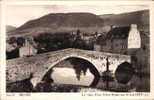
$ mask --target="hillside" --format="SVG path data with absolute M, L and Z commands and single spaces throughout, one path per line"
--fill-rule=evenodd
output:
M 13 34 L 31 34 L 29 33 L 35 34 L 43 32 L 52 32 L 50 33 L 57 31 L 69 31 L 73 30 L 80 29 L 80 28 L 84 30 L 84 28 L 86 28 L 85 31 L 88 28 L 92 30 L 94 30 L 92 29 L 98 30 L 97 28 L 103 27 L 103 19 L 102 19 L 98 16 L 94 14 L 88 13 L 54 13 L 43 16 L 37 19 L 32 20 L 27 22 L 12 32 L 10 33 Z
M 144 27 L 149 26 L 149 10 L 141 10 L 143 11 L 139 11 L 127 13 L 118 14 L 114 14 L 100 15 L 100 17 L 104 20 L 104 24 L 107 25 L 123 26 L 127 26 L 131 24 L 137 24 L 139 28 L 143 28 Z
M 13 31 L 10 31 L 8 32 L 9 36 L 13 36 L 11 35 L 17 36 L 21 36 L 28 35 L 32 36 L 37 35 L 40 33 L 49 33 L 66 32 L 70 32 L 75 31 L 79 29 L 84 32 L 91 33 L 97 32 L 102 33 L 110 30 L 111 29 L 107 26 L 114 25 L 119 27 L 120 26 L 128 26 L 131 24 L 137 24 L 139 29 L 142 31 L 148 32 L 146 33 L 149 34 L 149 10 L 142 10 L 144 11 L 139 11 L 127 13 L 117 14 L 116 14 L 96 15 L 91 13 L 52 13 L 41 17 L 37 19 L 31 20 L 25 23 Z
M 16 29 L 16 27 L 9 25 L 7 25 L 6 28 L 6 32 L 10 32 Z

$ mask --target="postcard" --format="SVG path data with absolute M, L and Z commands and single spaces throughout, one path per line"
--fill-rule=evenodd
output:
M 154 68 L 152 67 L 153 63 L 152 55 L 154 26 L 153 22 L 154 14 L 154 1 L 75 1 L 20 1 L 1 1 L 1 10 L 0 45 L 1 50 L 0 59 L 0 63 L 1 71 L 0 76 L 1 100 L 36 100 L 40 100 L 44 99 L 49 100 L 53 99 L 58 100 L 78 100 L 82 99 L 89 100 L 117 100 L 134 100 L 143 99 L 154 100 L 154 90 L 153 85 L 154 79 L 153 74 Z

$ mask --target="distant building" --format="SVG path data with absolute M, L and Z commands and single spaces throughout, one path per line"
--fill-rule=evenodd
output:
M 140 33 L 137 28 L 137 25 L 133 24 L 131 26 L 123 27 L 114 27 L 109 31 L 105 37 L 106 38 L 101 38 L 103 39 L 98 41 L 100 42 L 96 44 L 94 46 L 95 50 L 99 50 L 105 52 L 118 53 L 122 54 L 126 54 L 132 49 L 136 49 L 141 48 L 141 38 Z M 98 44 L 99 44 L 100 47 L 98 47 Z M 101 49 L 98 49 L 99 48 Z
M 87 44 L 93 41 L 94 41 L 95 37 L 95 34 L 85 33 L 83 33 L 82 37 L 82 41 L 83 39 Z
M 94 50 L 97 51 L 101 51 L 101 46 L 97 44 L 94 44 Z
M 101 34 L 96 32 L 94 33 L 82 32 L 78 29 L 77 31 L 74 31 L 70 34 L 75 35 L 74 40 L 77 39 L 81 39 L 82 40 L 87 44 L 88 44 L 96 40 L 97 37 L 101 35 Z
M 37 54 L 37 50 L 33 41 L 33 39 L 26 39 L 24 45 L 20 48 L 19 49 L 19 55 L 20 57 L 29 56 L 36 55 Z

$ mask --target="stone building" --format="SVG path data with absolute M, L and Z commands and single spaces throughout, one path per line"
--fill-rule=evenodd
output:
M 106 38 L 103 38 L 97 42 L 94 46 L 95 50 L 97 50 L 105 52 L 117 53 L 124 54 L 128 54 L 133 48 L 133 50 L 136 49 L 141 48 L 141 38 L 140 33 L 137 28 L 137 25 L 135 24 L 130 25 L 132 26 L 120 27 L 115 27 L 110 30 L 105 37 Z M 98 50 L 98 44 L 100 47 L 99 46 L 100 50 L 99 48 Z M 97 46 L 95 46 L 96 44 Z
M 25 42 L 21 48 L 19 48 L 19 57 L 30 56 L 38 54 L 37 53 L 36 45 L 33 41 L 33 39 L 26 39 Z

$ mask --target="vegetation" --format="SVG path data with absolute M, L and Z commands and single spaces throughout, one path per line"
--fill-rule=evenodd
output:
M 93 49 L 91 48 L 90 48 L 89 44 L 86 44 L 81 38 L 79 35 L 79 29 L 77 35 L 73 35 L 69 33 L 54 33 L 56 34 L 44 33 L 39 35 L 34 38 L 34 40 L 38 45 L 38 53 L 48 52 L 50 51 L 54 51 L 62 49 L 71 48 L 87 49 Z
M 93 48 L 93 44 L 91 41 L 88 45 L 81 37 L 80 34 L 80 30 L 77 30 L 77 34 L 72 34 L 65 32 L 61 32 L 52 34 L 50 33 L 42 33 L 34 37 L 33 36 L 34 40 L 31 42 L 35 42 L 37 44 L 36 47 L 38 51 L 38 54 L 47 52 L 59 50 L 69 48 L 75 48 L 88 50 L 92 50 Z M 18 52 L 15 50 L 18 49 L 18 51 L 19 51 L 20 46 L 21 48 L 25 42 L 25 38 L 23 37 L 12 37 L 6 42 L 10 45 L 12 45 L 16 44 L 17 46 L 11 51 L 6 53 L 8 57 L 7 58 L 9 59 L 19 57 L 19 52 Z M 17 53 L 14 53 L 14 50 L 16 51 Z
M 10 51 L 11 50 L 6 50 L 7 59 L 10 59 L 19 57 L 19 48 L 22 47 L 25 42 L 25 39 L 22 37 L 12 37 L 8 40 L 7 41 L 8 44 L 13 46 L 14 48 L 14 49 Z
M 34 40 L 38 45 L 38 53 L 40 53 L 52 51 L 63 49 L 68 48 L 72 46 L 72 42 L 73 42 L 72 36 L 67 33 L 59 34 L 61 33 L 56 34 L 44 33 L 45 34 L 41 34 L 35 37 L 34 36 Z

